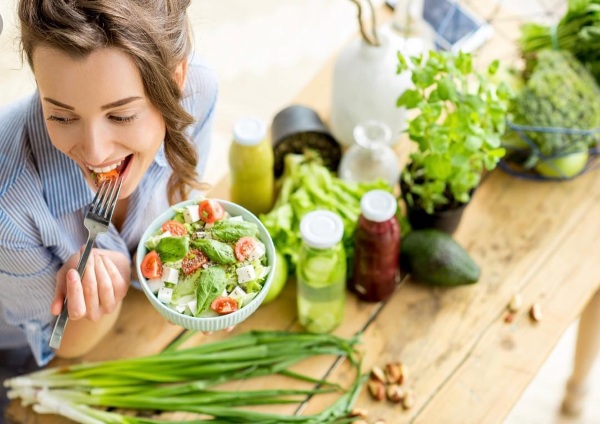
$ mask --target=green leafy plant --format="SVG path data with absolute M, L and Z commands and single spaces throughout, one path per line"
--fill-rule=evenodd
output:
M 507 85 L 502 82 L 495 84 L 490 78 L 498 70 L 499 62 L 495 60 L 487 69 L 486 74 L 475 71 L 470 54 L 461 52 L 455 55 L 445 52 L 433 52 L 407 59 L 399 53 L 397 73 L 411 70 L 414 87 L 403 92 L 397 100 L 397 106 L 418 110 L 417 115 L 410 119 L 407 131 L 411 140 L 416 143 L 417 149 L 410 156 L 410 161 L 404 169 L 401 176 L 403 195 L 409 207 L 422 209 L 431 215 L 435 211 L 447 210 L 469 202 L 472 191 L 479 185 L 483 170 L 493 170 L 506 151 L 501 146 L 501 137 L 504 132 L 508 102 L 512 95 Z

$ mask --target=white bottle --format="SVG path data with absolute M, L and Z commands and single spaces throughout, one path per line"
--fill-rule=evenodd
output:
M 399 75 L 396 72 L 398 62 L 397 55 L 398 49 L 390 41 L 390 37 L 386 34 L 379 34 L 381 46 L 373 46 L 361 39 L 354 40 L 347 45 L 339 55 L 336 61 L 334 69 L 331 117 L 331 128 L 334 136 L 342 145 L 349 146 L 353 144 L 353 129 L 358 124 L 372 119 L 386 123 L 391 131 L 392 144 L 399 141 L 401 133 L 405 126 L 406 110 L 396 106 L 397 99 L 406 89 L 412 85 L 409 72 L 405 72 Z

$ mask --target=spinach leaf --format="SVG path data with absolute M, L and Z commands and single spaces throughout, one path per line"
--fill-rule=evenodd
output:
M 170 262 L 174 262 L 180 260 L 184 258 L 188 252 L 189 248 L 189 237 L 163 237 L 160 241 L 156 247 L 156 251 L 159 255 L 162 262 L 165 263 Z
M 259 233 L 258 227 L 255 223 L 243 221 L 235 221 L 226 220 L 215 223 L 212 229 L 212 233 L 215 238 L 221 241 L 228 242 L 235 242 L 242 237 L 247 236 L 258 237 Z
M 227 280 L 225 271 L 219 267 L 213 266 L 201 271 L 197 291 L 197 307 L 196 316 L 208 309 L 213 299 L 220 295 L 226 287 Z
M 219 264 L 233 264 L 237 262 L 235 257 L 233 248 L 229 245 L 220 241 L 211 239 L 197 239 L 192 241 L 193 246 L 201 249 L 208 257 L 212 261 Z

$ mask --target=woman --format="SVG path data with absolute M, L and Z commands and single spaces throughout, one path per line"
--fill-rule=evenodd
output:
M 215 76 L 204 64 L 189 58 L 191 47 L 186 11 L 190 0 L 70 0 L 21 0 L 18 7 L 23 50 L 37 81 L 38 90 L 33 96 L 11 106 L 0 113 L 0 351 L 29 346 L 38 365 L 44 365 L 54 356 L 75 357 L 89 351 L 113 325 L 132 278 L 132 254 L 145 228 L 157 214 L 176 201 L 191 196 L 193 190 L 205 188 L 197 181 L 205 166 L 210 142 L 209 137 L 217 90 Z M 95 175 L 115 169 L 125 177 L 110 230 L 98 237 L 82 280 L 75 269 L 87 232 L 83 225 L 84 214 L 96 191 Z M 59 350 L 54 352 L 48 345 L 56 315 L 60 313 L 65 295 L 69 298 L 69 321 Z

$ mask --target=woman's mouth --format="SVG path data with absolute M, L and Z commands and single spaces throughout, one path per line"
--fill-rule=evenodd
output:
M 90 172 L 91 176 L 95 183 L 98 188 L 106 180 L 114 178 L 121 176 L 125 177 L 125 172 L 131 160 L 133 155 L 129 155 L 119 162 L 116 162 L 110 165 L 105 166 L 101 167 L 87 166 Z

